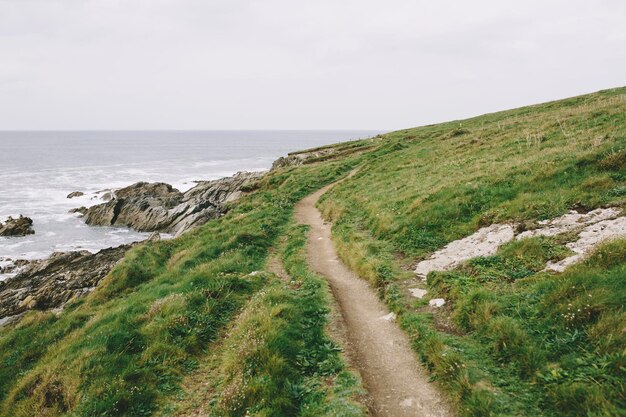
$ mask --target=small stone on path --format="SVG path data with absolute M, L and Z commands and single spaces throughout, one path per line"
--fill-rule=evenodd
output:
M 381 320 L 390 321 L 394 321 L 396 318 L 396 314 L 393 312 L 390 313 L 384 316 L 380 317 Z

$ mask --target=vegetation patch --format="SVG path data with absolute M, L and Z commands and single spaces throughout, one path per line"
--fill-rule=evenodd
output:
M 477 117 L 472 119 L 384 134 L 386 143 L 370 154 L 357 175 L 328 191 L 319 205 L 324 216 L 333 222 L 333 238 L 343 260 L 374 285 L 395 312 L 433 376 L 457 399 L 461 414 L 471 416 L 535 415 L 540 416 L 609 416 L 626 414 L 624 359 L 624 310 L 626 291 L 623 285 L 626 245 L 623 240 L 605 244 L 586 260 L 558 275 L 542 272 L 548 261 L 556 262 L 572 255 L 565 245 L 576 239 L 577 231 L 556 236 L 525 239 L 504 244 L 495 256 L 474 258 L 452 271 L 431 273 L 428 277 L 428 298 L 445 297 L 446 305 L 438 310 L 427 306 L 427 300 L 412 299 L 404 283 L 416 281 L 412 271 L 417 263 L 448 243 L 474 233 L 477 229 L 496 223 L 515 223 L 526 229 L 572 210 L 587 212 L 600 207 L 626 207 L 624 165 L 626 142 L 626 104 L 613 98 L 625 94 L 623 88 L 551 103 Z
M 277 171 L 259 182 L 257 191 L 243 198 L 228 214 L 174 240 L 147 243 L 132 250 L 92 294 L 68 305 L 60 315 L 38 312 L 28 314 L 18 326 L 0 329 L 0 414 L 13 417 L 39 415 L 149 415 L 180 393 L 181 379 L 197 367 L 198 361 L 209 361 L 221 353 L 213 349 L 224 336 L 223 330 L 249 302 L 263 292 L 263 303 L 290 304 L 299 293 L 282 293 L 275 282 L 264 275 L 249 274 L 263 267 L 269 251 L 290 221 L 293 205 L 306 195 L 345 174 L 357 164 L 359 159 L 344 159 L 340 161 Z M 288 336 L 302 335 L 295 323 L 274 340 L 270 350 L 286 349 L 287 358 L 303 355 L 316 370 L 318 357 L 305 355 L 303 340 L 292 342 Z M 281 390 L 292 382 L 290 398 L 301 398 L 299 379 L 304 378 L 305 367 L 289 367 L 287 380 L 277 380 L 274 388 Z M 307 312 L 275 307 L 267 315 L 288 324 L 281 315 L 300 317 Z M 317 301 L 320 324 L 323 316 L 322 299 Z M 280 367 L 281 358 L 267 365 Z M 318 391 L 319 403 L 323 402 L 324 391 Z M 310 287 L 311 297 L 315 298 L 316 287 Z M 208 380 L 217 380 L 218 375 L 207 375 Z M 302 401 L 293 402 L 299 407 Z
M 287 242 L 283 257 L 284 264 L 291 279 L 287 282 L 274 278 L 272 283 L 254 297 L 229 337 L 222 361 L 221 371 L 223 380 L 219 397 L 214 400 L 215 404 L 212 415 L 219 416 L 325 416 L 364 416 L 363 408 L 354 399 L 360 392 L 360 381 L 351 373 L 346 370 L 338 345 L 327 336 L 325 329 L 328 319 L 328 291 L 325 281 L 308 270 L 304 255 L 305 227 L 292 227 L 287 234 Z

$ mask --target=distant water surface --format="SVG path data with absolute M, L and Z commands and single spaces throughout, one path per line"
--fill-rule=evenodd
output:
M 68 214 L 69 209 L 103 202 L 93 193 L 104 189 L 124 187 L 138 181 L 166 182 L 183 191 L 194 186 L 193 181 L 217 179 L 243 170 L 256 171 L 269 169 L 275 159 L 289 152 L 348 140 L 369 137 L 379 132 L 368 131 L 158 131 L 16 132 L 0 131 L 0 219 L 21 214 L 33 218 L 36 235 L 17 238 L 0 238 L 0 266 L 5 259 L 28 259 L 43 258 L 55 251 L 84 250 L 92 251 L 144 239 L 147 234 L 120 228 L 86 226 L 75 214 Z M 65 198 L 72 191 L 83 191 L 85 196 L 72 199 Z

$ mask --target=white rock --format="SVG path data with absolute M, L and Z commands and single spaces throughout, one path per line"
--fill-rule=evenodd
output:
M 410 288 L 409 291 L 413 297 L 422 299 L 427 293 L 427 290 L 422 289 L 418 288 Z
M 607 208 L 605 209 L 599 208 L 584 214 L 578 213 L 575 211 L 571 211 L 567 214 L 550 220 L 545 220 L 538 223 L 543 227 L 533 230 L 526 231 L 516 236 L 516 240 L 538 236 L 553 236 L 574 230 L 582 226 L 586 226 L 598 223 L 602 221 L 612 219 L 616 217 L 621 213 L 621 209 L 617 208 Z
M 430 299 L 429 304 L 430 306 L 438 308 L 443 306 L 444 304 L 445 306 L 445 300 L 442 298 L 441 298 Z
M 443 271 L 452 269 L 459 265 L 463 262 L 470 259 L 481 256 L 490 256 L 495 254 L 501 245 L 510 241 L 514 238 L 514 227 L 509 224 L 494 224 L 488 227 L 482 228 L 473 234 L 465 238 L 454 241 L 435 253 L 428 259 L 419 263 L 415 270 L 417 275 L 425 278 L 430 271 Z
M 581 232 L 577 241 L 569 243 L 566 246 L 576 254 L 555 263 L 548 262 L 546 269 L 559 272 L 563 271 L 569 266 L 579 261 L 601 243 L 608 240 L 622 237 L 626 237 L 626 217 L 620 217 L 616 219 L 601 221 L 586 227 Z
M 390 313 L 384 316 L 380 317 L 381 320 L 390 321 L 394 321 L 396 318 L 396 314 L 393 312 Z
M 626 222 L 625 217 L 616 217 L 622 215 L 622 210 L 616 207 L 606 208 L 600 208 L 583 214 L 572 211 L 562 216 L 553 219 L 540 221 L 537 229 L 523 232 L 515 236 L 514 225 L 506 224 L 495 224 L 480 229 L 470 236 L 452 242 L 440 250 L 433 253 L 430 258 L 418 263 L 415 270 L 416 274 L 425 280 L 428 273 L 432 271 L 444 271 L 454 269 L 462 263 L 476 257 L 494 255 L 500 246 L 514 239 L 521 239 L 539 236 L 552 236 L 584 228 L 580 233 L 577 241 L 566 245 L 577 254 L 556 263 L 548 263 L 546 269 L 556 271 L 562 271 L 568 266 L 579 261 L 596 246 L 607 239 L 622 237 L 626 236 Z M 410 289 L 412 295 L 421 298 Z

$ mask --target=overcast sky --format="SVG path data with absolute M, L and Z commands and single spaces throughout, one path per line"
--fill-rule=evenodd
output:
M 0 0 L 0 129 L 385 129 L 396 129 L 469 116 L 613 87 L 626 85 L 626 1 L 622 0 L 477 0 L 471 1 L 363 0 Z

